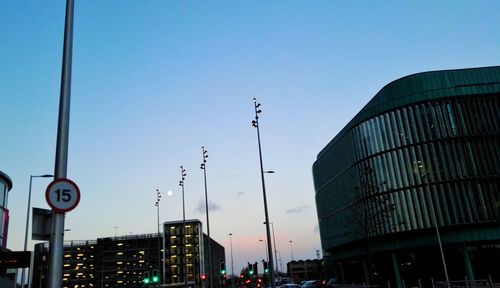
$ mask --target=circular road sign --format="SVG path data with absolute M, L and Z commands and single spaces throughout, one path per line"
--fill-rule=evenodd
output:
M 54 211 L 62 213 L 71 211 L 77 206 L 80 200 L 80 191 L 77 185 L 72 181 L 68 179 L 64 178 L 56 179 L 49 184 L 46 190 L 45 196 L 46 200 L 49 205 Z

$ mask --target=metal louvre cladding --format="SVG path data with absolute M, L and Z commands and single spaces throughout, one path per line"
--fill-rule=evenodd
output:
M 390 250 L 399 247 L 409 247 L 415 244 L 400 235 L 429 229 L 434 226 L 434 215 L 438 226 L 451 234 L 465 226 L 484 225 L 494 227 L 497 238 L 500 221 L 500 66 L 492 67 L 426 72 L 403 77 L 385 86 L 318 155 L 313 167 L 317 210 L 323 250 L 337 258 L 342 258 L 342 252 L 354 256 L 355 244 L 368 239 L 385 239 L 383 245 L 375 246 L 374 250 Z

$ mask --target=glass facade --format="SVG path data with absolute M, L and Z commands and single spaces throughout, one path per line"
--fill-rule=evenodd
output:
M 436 224 L 441 228 L 443 241 L 447 245 L 469 244 L 472 239 L 477 242 L 500 241 L 500 67 L 481 68 L 431 72 L 407 76 L 386 86 L 320 153 L 313 167 L 317 208 L 322 244 L 325 253 L 335 260 L 366 255 L 369 241 L 369 253 L 388 252 L 420 246 L 435 245 L 434 239 L 426 237 Z M 479 235 L 472 230 L 471 235 L 464 234 L 464 227 L 486 227 L 490 233 Z

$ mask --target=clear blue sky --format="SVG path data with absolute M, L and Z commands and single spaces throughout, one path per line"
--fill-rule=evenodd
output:
M 162 221 L 178 220 L 182 217 L 179 164 L 186 167 L 186 212 L 188 218 L 205 219 L 205 214 L 198 209 L 204 200 L 201 145 L 210 151 L 207 166 L 209 199 L 213 204 L 210 218 L 212 237 L 229 250 L 229 233 L 233 233 L 233 249 L 237 273 L 246 262 L 264 258 L 265 231 L 256 134 L 250 123 L 254 116 L 252 98 L 256 97 L 262 105 L 261 127 L 264 167 L 275 172 L 266 176 L 269 210 L 283 264 L 291 260 L 289 240 L 293 240 L 294 259 L 316 258 L 316 249 L 321 249 L 318 232 L 311 167 L 317 154 L 384 85 L 405 75 L 431 70 L 498 65 L 500 52 L 500 1 L 211 1 L 77 0 L 75 10 L 74 50 L 68 176 L 80 186 L 82 199 L 78 207 L 66 216 L 67 240 L 94 239 L 107 236 L 122 235 L 156 232 L 155 188 L 163 192 L 160 212 Z M 53 173 L 61 67 L 65 1 L 22 1 L 6 0 L 0 2 L 0 169 L 11 177 L 14 184 L 9 201 L 11 216 L 8 248 L 22 251 L 30 175 Z M 33 206 L 45 208 L 44 190 L 49 180 L 37 178 L 33 184 Z M 171 197 L 166 196 L 168 190 L 174 191 Z

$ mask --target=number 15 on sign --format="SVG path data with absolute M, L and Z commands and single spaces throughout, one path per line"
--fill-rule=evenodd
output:
M 47 187 L 45 196 L 47 202 L 52 209 L 57 212 L 62 213 L 68 212 L 74 209 L 78 204 L 80 200 L 80 191 L 77 185 L 72 181 L 68 179 L 64 178 L 60 178 L 51 182 Z

